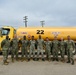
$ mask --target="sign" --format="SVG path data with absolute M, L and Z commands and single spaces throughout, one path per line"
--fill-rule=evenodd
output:
M 59 32 L 53 32 L 51 33 L 55 36 L 57 36 L 61 33 Z
M 27 32 L 21 32 L 21 34 L 27 34 Z

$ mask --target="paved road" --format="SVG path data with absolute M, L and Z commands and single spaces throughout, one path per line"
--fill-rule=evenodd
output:
M 2 62 L 2 56 L 0 56 L 0 75 L 76 75 L 76 62 L 75 60 L 75 65 L 73 65 L 61 62 L 60 60 L 59 62 L 53 61 L 55 62 L 51 61 L 51 62 L 46 61 L 44 62 L 40 60 L 41 61 L 32 61 L 32 60 L 29 62 L 23 61 L 25 62 L 18 61 L 14 61 L 16 62 L 12 63 L 10 57 L 9 58 L 8 62 L 9 61 L 10 62 L 9 65 L 3 65 Z

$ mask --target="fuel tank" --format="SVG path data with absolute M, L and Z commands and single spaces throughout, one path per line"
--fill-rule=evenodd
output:
M 45 40 L 47 36 L 50 40 L 53 40 L 56 35 L 59 41 L 62 36 L 66 41 L 67 39 L 68 34 L 70 37 L 71 35 L 71 39 L 75 41 L 76 41 L 76 27 L 21 27 L 17 29 L 16 34 L 17 32 L 17 37 L 23 39 L 21 38 L 25 35 L 27 38 L 27 39 L 31 39 L 31 36 L 34 36 L 36 41 L 37 38 L 38 40 L 38 36 L 41 35 L 44 40 Z

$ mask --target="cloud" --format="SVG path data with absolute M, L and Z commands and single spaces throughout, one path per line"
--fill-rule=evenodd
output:
M 24 26 L 23 18 L 25 15 L 28 16 L 28 25 L 31 26 L 39 26 L 41 25 L 40 22 L 42 20 L 46 21 L 45 22 L 45 26 L 76 26 L 76 9 L 75 11 L 76 7 L 76 0 L 20 0 L 22 1 L 18 0 L 11 0 L 13 1 L 9 0 L 0 0 L 0 23 L 1 27 L 3 25 L 11 25 L 15 27 Z

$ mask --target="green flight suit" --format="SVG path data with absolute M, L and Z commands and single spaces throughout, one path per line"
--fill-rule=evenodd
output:
M 33 57 L 35 57 L 35 47 L 36 41 L 34 40 L 30 40 L 29 44 L 30 42 L 30 49 L 29 53 L 29 57 L 30 59 L 33 52 Z
M 53 58 L 54 59 L 58 60 L 58 56 L 59 48 L 59 41 L 57 40 L 53 40 L 52 42 L 52 46 Z
M 10 41 L 6 39 L 4 40 L 3 40 L 1 44 L 2 48 L 3 58 L 3 62 L 6 62 L 8 57 L 8 52 L 10 45 Z
M 37 58 L 39 58 L 39 54 L 41 53 L 42 57 L 42 59 L 44 59 L 43 48 L 44 44 L 44 40 L 42 39 L 37 39 Z
M 66 43 L 67 47 L 66 46 L 67 51 L 68 61 L 72 60 L 73 62 L 74 60 L 73 55 L 73 51 L 75 47 L 75 44 L 73 40 L 69 40 L 69 42 L 67 39 Z
M 65 51 L 65 42 L 64 41 L 60 41 L 60 50 L 61 58 L 64 59 Z
M 24 54 L 27 59 L 28 57 L 28 48 L 27 50 L 28 46 L 28 40 L 22 40 L 22 45 L 21 50 L 22 54 L 22 58 L 24 58 Z
M 43 43 L 45 43 L 45 52 L 48 59 L 50 59 L 51 55 L 51 49 L 52 45 L 51 41 L 47 41 Z
M 18 40 L 19 39 L 16 38 L 12 39 L 11 44 L 12 42 L 12 46 L 11 55 L 13 61 L 14 59 L 15 54 L 16 56 L 16 61 L 18 58 Z

